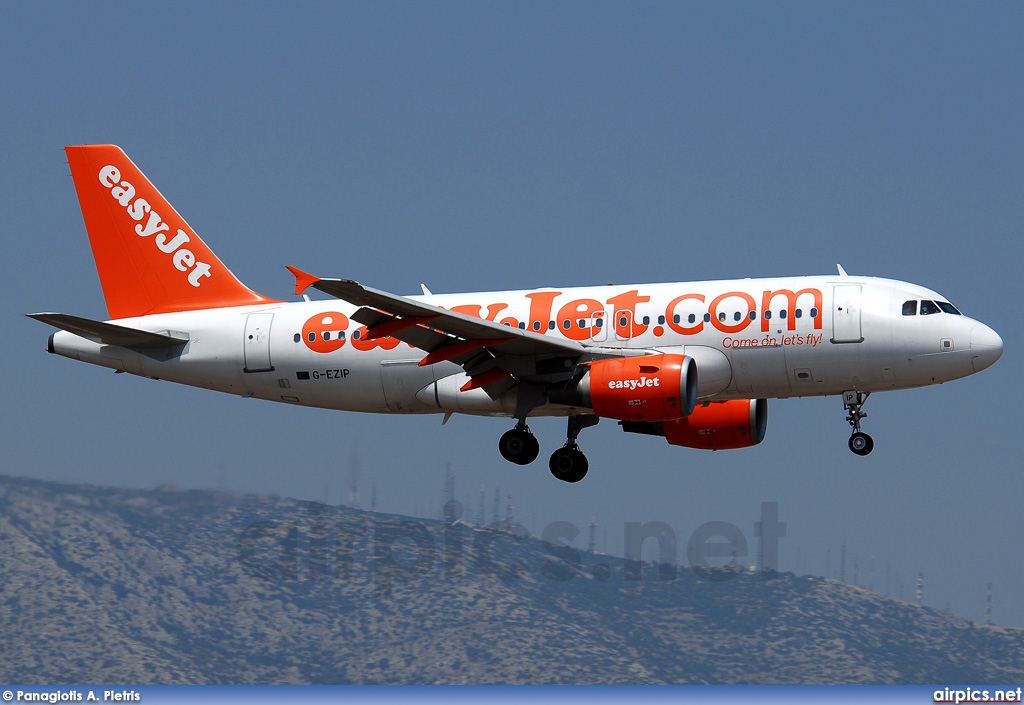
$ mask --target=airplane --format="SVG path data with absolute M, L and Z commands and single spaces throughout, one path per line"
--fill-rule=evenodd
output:
M 27 315 L 61 330 L 49 335 L 47 352 L 128 373 L 279 403 L 360 412 L 412 414 L 469 414 L 509 418 L 516 424 L 499 438 L 499 453 L 519 466 L 534 462 L 541 449 L 527 422 L 542 415 L 567 417 L 566 443 L 551 454 L 548 468 L 557 479 L 572 483 L 584 479 L 590 463 L 576 442 L 581 431 L 605 418 L 618 422 L 624 432 L 662 436 L 670 445 L 715 450 L 756 446 L 766 436 L 768 399 L 841 395 L 851 432 L 849 448 L 863 457 L 875 446 L 861 426 L 870 393 L 943 383 L 981 371 L 998 361 L 1004 345 L 996 331 L 965 315 L 934 290 L 896 280 L 848 275 L 839 264 L 836 275 L 560 288 L 449 294 L 395 295 L 347 279 L 321 278 L 289 265 L 301 300 L 286 302 L 258 294 L 240 282 L 117 145 L 112 144 L 65 147 L 110 319 L 104 322 L 52 311 Z M 305 292 L 311 287 L 333 298 L 313 301 Z

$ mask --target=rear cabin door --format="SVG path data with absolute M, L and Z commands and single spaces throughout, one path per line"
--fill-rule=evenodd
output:
M 249 373 L 271 371 L 275 370 L 271 362 L 270 349 L 270 335 L 273 313 L 252 313 L 247 316 L 244 337 L 244 359 L 245 363 L 244 372 Z

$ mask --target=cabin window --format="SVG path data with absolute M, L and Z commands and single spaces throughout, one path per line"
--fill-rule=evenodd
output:
M 796 309 L 795 312 L 795 317 L 799 320 L 802 316 L 802 309 Z
M 664 315 L 660 315 L 658 318 L 658 324 L 660 325 L 664 325 L 666 320 Z
M 673 317 L 673 322 L 677 324 L 681 323 L 680 322 L 680 315 L 676 313 Z M 690 319 L 691 324 L 693 321 L 693 317 L 691 314 Z
M 934 302 L 926 300 L 921 300 L 920 313 L 922 315 L 930 315 L 940 313 L 941 311 L 937 305 Z
M 705 323 L 710 322 L 711 318 L 710 313 L 705 313 L 703 319 Z
M 749 313 L 749 318 L 751 321 L 756 320 L 757 316 L 756 311 L 751 310 Z
M 810 316 L 815 319 L 818 315 L 818 309 L 813 307 L 810 311 Z
M 917 311 L 917 300 L 909 300 L 904 303 L 902 309 L 902 315 L 907 316 L 912 316 L 916 315 Z
M 361 338 L 361 332 L 360 330 L 356 330 L 353 334 L 353 336 L 352 336 L 354 340 L 357 340 Z
M 724 322 L 726 318 L 726 314 L 724 312 L 720 312 L 718 316 L 719 320 Z
M 295 343 L 299 343 L 301 340 L 301 334 L 297 333 L 294 336 L 294 341 Z
M 583 329 L 585 326 L 585 321 L 584 319 L 580 319 L 577 321 L 577 325 L 579 329 Z
M 331 334 L 328 330 L 323 333 L 323 339 L 328 342 L 331 338 Z
M 521 329 L 525 330 L 526 326 L 525 322 L 519 322 L 518 324 L 518 328 Z
M 764 313 L 764 317 L 766 320 L 770 320 L 772 316 L 771 311 L 767 309 Z
M 696 317 L 693 313 L 688 316 L 688 322 L 691 324 L 695 323 Z M 680 321 L 676 320 L 675 322 L 677 323 Z M 678 319 L 678 316 L 676 316 L 676 319 Z
M 563 329 L 568 330 L 571 326 L 571 321 L 568 319 L 564 319 L 562 323 L 562 325 Z
M 595 321 L 595 326 L 599 329 L 603 327 L 603 318 L 597 318 Z M 553 326 L 553 321 L 552 323 L 552 328 Z
M 734 313 L 734 321 L 738 322 L 739 321 L 740 321 L 742 317 L 741 313 L 737 311 L 737 312 Z
M 309 342 L 315 342 L 316 338 L 316 336 L 315 332 L 310 332 L 307 337 L 308 337 Z
M 533 322 L 533 329 L 538 332 L 541 328 L 541 323 L 540 321 L 537 321 Z
M 650 321 L 650 317 L 648 316 L 644 316 L 642 320 L 643 325 L 649 325 Z
M 549 320 L 548 325 L 548 330 L 553 330 L 556 328 L 556 324 L 554 320 Z

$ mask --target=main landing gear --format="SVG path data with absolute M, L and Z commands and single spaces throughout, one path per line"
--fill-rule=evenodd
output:
M 585 477 L 589 468 L 589 462 L 577 444 L 576 440 L 580 432 L 585 428 L 595 425 L 599 422 L 599 417 L 593 414 L 568 416 L 567 439 L 565 445 L 550 456 L 549 469 L 556 478 L 569 483 L 577 483 Z M 499 451 L 504 459 L 516 464 L 525 465 L 532 463 L 539 455 L 539 444 L 524 420 L 520 420 L 514 428 L 504 433 L 499 440 Z
M 568 417 L 567 438 L 565 445 L 552 454 L 549 463 L 549 468 L 553 476 L 565 482 L 574 483 L 581 481 L 587 474 L 590 464 L 576 442 L 578 435 L 584 428 L 595 425 L 599 422 L 599 417 L 595 415 L 572 415 Z
M 874 442 L 871 436 L 861 431 L 861 420 L 868 415 L 861 410 L 871 392 L 862 392 L 849 391 L 843 393 L 844 409 L 849 412 L 846 419 L 853 429 L 849 442 L 850 450 L 860 456 L 866 456 L 873 450 Z
M 499 440 L 499 451 L 505 460 L 520 465 L 526 465 L 532 463 L 537 457 L 539 453 L 539 443 L 525 422 L 520 420 L 514 428 L 504 433 Z

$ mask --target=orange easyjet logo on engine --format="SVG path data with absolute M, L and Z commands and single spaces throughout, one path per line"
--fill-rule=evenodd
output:
M 160 251 L 170 256 L 171 264 L 178 270 L 187 274 L 188 282 L 194 287 L 199 287 L 202 278 L 211 276 L 211 265 L 197 260 L 195 254 L 184 246 L 190 241 L 189 234 L 178 228 L 173 238 L 167 239 L 170 227 L 153 208 L 145 198 L 136 197 L 136 187 L 126 180 L 121 180 L 120 170 L 110 164 L 100 169 L 99 174 L 100 183 L 110 190 L 111 195 L 132 219 L 140 223 L 133 228 L 138 236 L 146 238 L 155 236 L 154 243 Z

